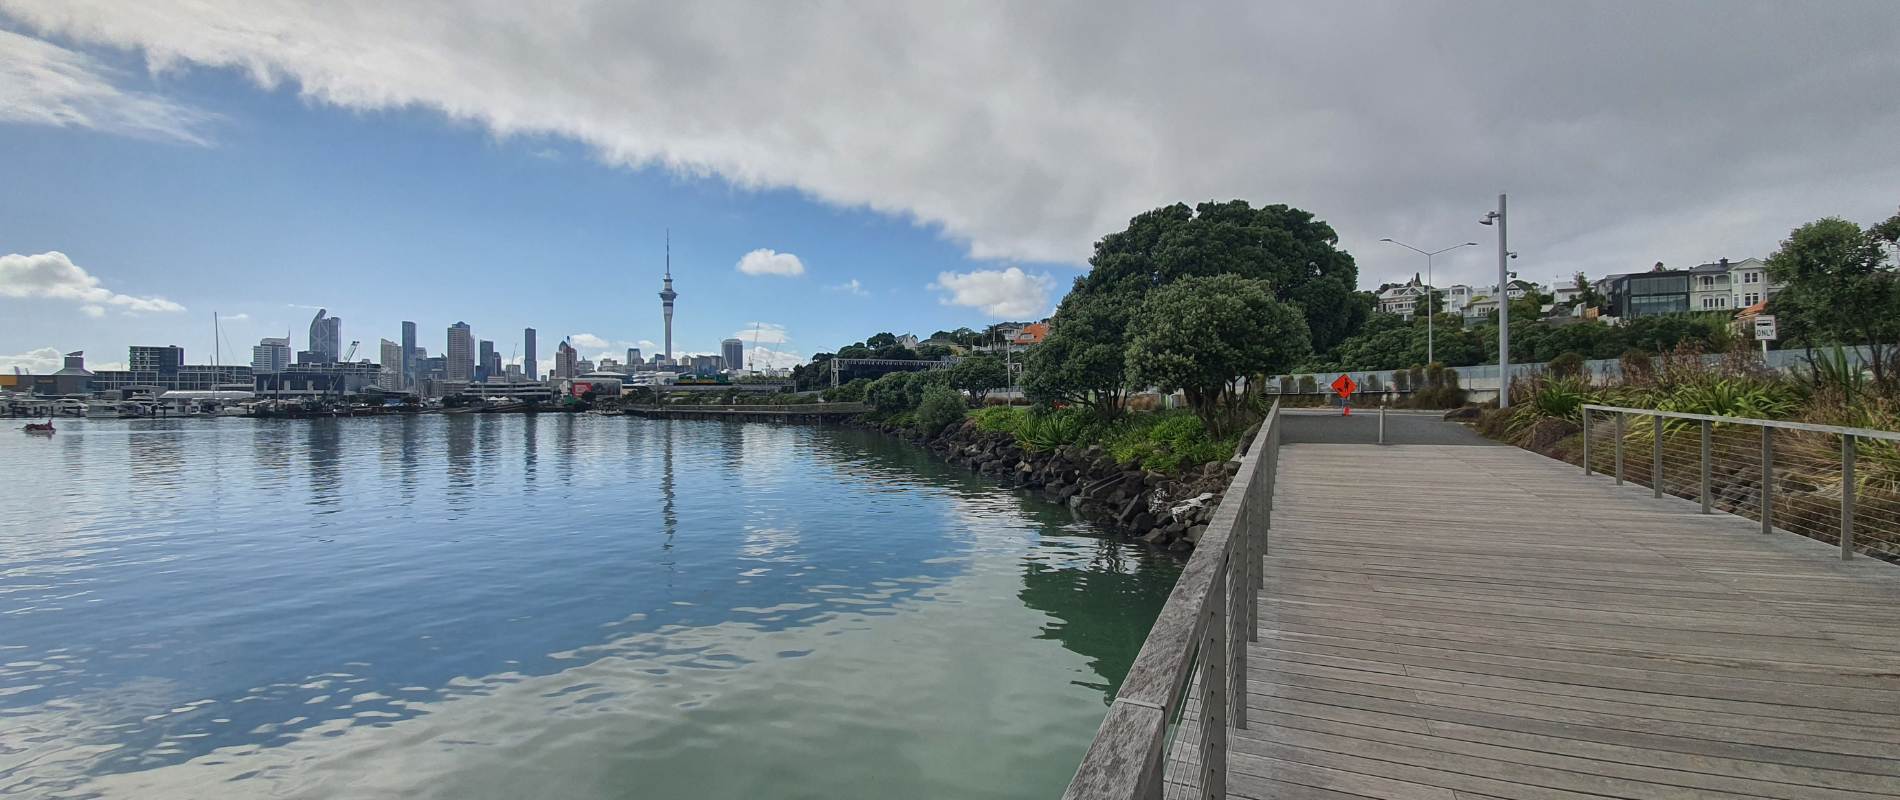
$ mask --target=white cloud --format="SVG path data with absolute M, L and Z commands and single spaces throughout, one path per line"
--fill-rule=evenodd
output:
M 775 349 L 762 346 L 754 347 L 748 343 L 745 352 L 746 363 L 744 369 L 789 368 L 807 362 L 805 354 L 796 351 Z
M 1520 4 L 1504 15 L 1473 5 L 1426 0 L 1378 5 L 1232 3 L 1187 16 L 1167 4 L 819 4 L 595 3 L 557 14 L 514 0 L 473 0 L 453 6 L 361 0 L 303 4 L 246 0 L 0 0 L 12 26 L 76 42 L 138 50 L 156 72 L 203 66 L 229 70 L 269 89 L 289 84 L 308 101 L 359 110 L 426 108 L 503 136 L 558 137 L 578 142 L 602 162 L 722 179 L 745 189 L 792 189 L 836 207 L 869 209 L 933 227 L 978 258 L 1081 263 L 1095 240 L 1161 203 L 1241 197 L 1308 208 L 1335 226 L 1371 284 L 1418 269 L 1412 254 L 1377 243 L 1384 235 L 1432 246 L 1488 234 L 1473 224 L 1502 190 L 1513 193 L 1512 226 L 1527 265 L 1544 253 L 1565 253 L 1545 274 L 1765 254 L 1794 224 L 1832 212 L 1860 220 L 1887 216 L 1900 171 L 1890 152 L 1900 108 L 1869 88 L 1900 85 L 1891 32 L 1900 26 L 1900 3 L 1813 3 L 1796 13 L 1777 3 L 1641 3 L 1608 14 L 1595 4 Z M 59 48 L 21 60 L 16 35 L 0 71 L 0 87 L 81 56 Z M 1487 273 L 1476 248 L 1442 260 L 1442 279 L 1475 281 Z M 125 114 L 160 130 L 194 131 L 161 103 L 159 112 Z M 39 120 L 89 116 L 35 99 L 26 106 Z M 55 80 L 32 75 L 35 96 L 64 97 Z
M 653 349 L 659 347 L 659 344 L 651 340 L 641 339 L 633 345 L 643 350 L 643 354 L 650 356 Z
M 222 319 L 225 321 L 246 321 L 250 319 L 250 315 L 246 312 L 238 312 L 240 313 L 222 315 Z
M 63 365 L 63 352 L 53 347 L 42 347 L 19 354 L 7 355 L 0 355 L 0 372 L 11 374 L 16 367 L 25 372 L 36 374 L 46 374 L 59 370 Z
M 749 347 L 755 343 L 762 344 L 782 344 L 790 341 L 788 331 L 783 325 L 767 322 L 748 322 L 746 328 L 731 334 L 731 338 L 741 339 Z
M 101 306 L 93 304 L 89 304 L 81 307 L 81 311 L 91 318 L 99 318 L 104 317 L 106 313 L 106 309 Z
M 797 276 L 805 273 L 803 262 L 795 255 L 790 253 L 780 253 L 770 249 L 760 248 L 745 254 L 736 265 L 737 271 L 749 275 Z
M 588 349 L 595 350 L 614 347 L 614 343 L 606 339 L 590 333 L 579 333 L 568 336 L 569 344 L 578 350 Z
M 839 291 L 858 296 L 867 296 L 871 293 L 863 287 L 859 280 L 853 278 L 844 283 L 828 287 L 830 290 Z
M 1040 317 L 1050 307 L 1050 297 L 1056 283 L 1048 274 L 1032 275 L 1015 266 L 1002 270 L 979 270 L 966 273 L 941 272 L 936 281 L 928 287 L 949 293 L 941 300 L 942 304 L 975 307 L 994 317 L 1014 319 Z
M 209 144 L 203 129 L 216 117 L 175 103 L 157 95 L 115 87 L 110 70 L 87 55 L 0 28 L 0 122 L 96 129 L 116 134 L 177 141 L 201 145 Z
M 99 279 L 72 262 L 65 254 L 58 251 L 32 255 L 12 254 L 0 256 L 0 297 L 70 300 L 86 304 L 85 313 L 95 317 L 103 315 L 105 305 L 117 306 L 126 312 L 177 312 L 185 310 L 182 305 L 158 296 L 141 297 L 117 293 L 103 287 Z

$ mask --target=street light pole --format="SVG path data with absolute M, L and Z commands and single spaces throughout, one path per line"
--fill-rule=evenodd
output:
M 1498 320 L 1499 362 L 1499 409 L 1509 408 L 1510 377 L 1508 287 L 1509 273 L 1508 266 L 1509 254 L 1507 237 L 1506 194 L 1500 194 L 1497 209 L 1480 220 L 1480 224 L 1489 225 L 1495 224 L 1498 234 L 1498 292 L 1499 314 Z
M 1426 251 L 1388 237 L 1379 241 L 1391 243 L 1422 254 L 1427 257 L 1426 286 L 1426 307 L 1428 342 L 1427 364 L 1435 363 L 1434 336 L 1432 293 L 1434 289 L 1432 274 L 1433 256 L 1467 246 L 1476 246 L 1477 242 L 1468 242 L 1443 248 L 1433 251 Z

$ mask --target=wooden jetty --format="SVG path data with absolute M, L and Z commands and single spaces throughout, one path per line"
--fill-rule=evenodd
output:
M 1376 798 L 1568 800 L 1710 798 L 1857 800 L 1900 796 L 1900 567 L 1869 558 L 1841 561 L 1832 546 L 1734 516 L 1699 514 L 1698 504 L 1581 473 L 1576 467 L 1511 447 L 1285 444 L 1265 428 L 1253 448 L 1273 463 L 1248 462 L 1211 527 L 1146 643 L 1066 796 L 1074 798 L 1223 797 L 1295 800 Z

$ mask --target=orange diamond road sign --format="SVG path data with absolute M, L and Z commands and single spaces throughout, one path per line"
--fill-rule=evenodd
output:
M 1355 393 L 1358 387 L 1357 383 L 1351 379 L 1349 375 L 1342 374 L 1334 381 L 1330 385 L 1333 390 L 1342 398 L 1346 398 Z

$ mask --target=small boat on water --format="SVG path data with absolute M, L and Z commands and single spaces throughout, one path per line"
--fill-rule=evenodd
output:
M 51 434 L 57 431 L 54 424 L 50 421 L 43 423 L 28 423 L 21 429 L 28 434 Z

